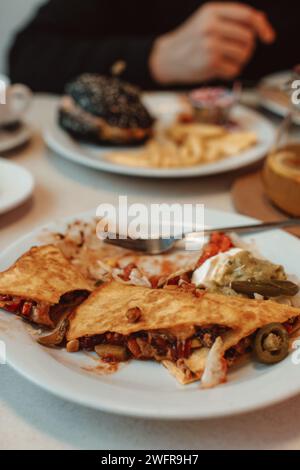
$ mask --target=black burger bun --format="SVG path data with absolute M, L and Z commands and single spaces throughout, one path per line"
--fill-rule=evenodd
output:
M 70 134 L 76 138 L 94 143 L 113 145 L 134 145 L 144 143 L 152 134 L 154 120 L 141 101 L 139 90 L 132 85 L 117 78 L 107 77 L 95 74 L 84 74 L 68 84 L 59 108 L 59 125 Z

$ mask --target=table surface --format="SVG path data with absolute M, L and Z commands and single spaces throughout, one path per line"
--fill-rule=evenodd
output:
M 0 449 L 196 449 L 300 449 L 300 396 L 291 400 L 264 410 L 232 418 L 173 423 L 129 418 L 106 414 L 67 402 L 50 394 L 29 382 L 7 366 L 0 366 Z M 127 195 L 129 202 L 192 202 L 204 203 L 206 208 L 234 211 L 230 197 L 230 186 L 240 172 L 234 174 L 184 180 L 152 180 L 127 177 L 94 171 L 67 161 L 46 149 L 41 137 L 40 131 L 47 121 L 57 102 L 55 97 L 40 95 L 35 98 L 27 119 L 35 132 L 31 143 L 24 148 L 9 154 L 7 158 L 25 167 L 33 173 L 36 183 L 34 196 L 20 207 L 0 217 L 0 250 L 35 227 L 57 218 L 96 208 L 102 202 L 114 202 L 119 195 Z M 257 103 L 254 95 L 244 95 L 244 100 L 253 105 Z M 300 130 L 294 129 L 293 134 L 300 137 Z M 278 125 L 279 119 L 272 116 L 273 123 Z

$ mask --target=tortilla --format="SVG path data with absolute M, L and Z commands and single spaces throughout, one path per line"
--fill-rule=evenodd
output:
M 71 320 L 68 335 L 68 340 L 109 332 L 114 332 L 126 335 L 143 330 L 165 329 L 193 325 L 200 326 L 214 324 L 228 327 L 234 329 L 234 340 L 247 336 L 263 325 L 273 322 L 283 322 L 294 316 L 300 315 L 300 310 L 289 306 L 276 303 L 272 301 L 264 301 L 248 299 L 236 296 L 225 296 L 217 294 L 206 294 L 200 298 L 189 292 L 179 289 L 170 290 L 164 289 L 153 289 L 140 286 L 123 285 L 113 280 L 101 286 L 90 295 L 88 299 L 77 308 Z M 139 307 L 142 313 L 140 321 L 136 323 L 130 323 L 125 315 L 129 308 Z M 232 341 L 232 333 L 226 340 L 230 348 Z
M 152 289 L 144 287 L 125 285 L 112 281 L 103 285 L 91 294 L 75 311 L 70 319 L 70 326 L 67 336 L 68 341 L 80 338 L 84 336 L 91 336 L 111 332 L 126 335 L 142 331 L 164 330 L 194 326 L 220 325 L 231 329 L 223 334 L 224 351 L 235 345 L 243 338 L 248 336 L 264 325 L 274 322 L 283 323 L 293 317 L 300 315 L 300 309 L 266 300 L 245 299 L 241 297 L 207 293 L 202 297 L 196 297 L 193 293 L 182 290 Z M 170 361 L 163 361 L 164 365 L 176 376 L 181 383 L 187 383 L 201 378 L 209 349 L 203 348 L 194 351 L 189 358 L 184 359 L 185 364 L 193 373 L 193 377 L 188 377 Z M 128 310 L 137 306 L 141 311 L 141 316 L 138 322 L 132 323 L 128 320 L 127 315 Z
M 91 285 L 67 260 L 59 249 L 53 245 L 48 245 L 39 247 L 33 247 L 16 261 L 9 269 L 0 274 L 0 294 L 16 296 L 40 302 L 45 302 L 52 305 L 58 303 L 62 295 L 70 292 L 84 290 L 91 291 Z

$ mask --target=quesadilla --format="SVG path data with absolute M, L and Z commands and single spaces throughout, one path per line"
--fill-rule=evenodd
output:
M 169 289 L 152 289 L 141 286 L 125 285 L 112 281 L 103 285 L 91 294 L 71 315 L 69 329 L 67 333 L 67 341 L 78 341 L 80 349 L 97 350 L 105 361 L 116 361 L 130 358 L 155 360 L 163 363 L 176 378 L 183 384 L 199 380 L 205 370 L 207 359 L 218 337 L 220 339 L 215 347 L 220 357 L 220 345 L 223 349 L 223 361 L 230 364 L 234 356 L 240 356 L 246 353 L 251 343 L 251 336 L 260 328 L 271 323 L 282 324 L 288 321 L 298 319 L 300 315 L 300 309 L 277 303 L 273 301 L 249 299 L 237 296 L 227 296 L 218 294 L 184 290 L 179 288 Z M 215 363 L 211 356 L 209 363 Z
M 4 272 L 0 273 L 0 307 L 12 313 L 19 315 L 23 318 L 35 323 L 49 327 L 54 327 L 56 323 L 63 314 L 75 307 L 87 297 L 91 290 L 90 284 L 67 260 L 59 249 L 53 245 L 48 245 L 39 247 L 33 247 L 16 261 L 14 265 Z

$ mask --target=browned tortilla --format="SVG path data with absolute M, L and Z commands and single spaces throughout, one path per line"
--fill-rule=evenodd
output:
M 112 281 L 103 285 L 92 293 L 90 297 L 77 308 L 71 320 L 68 336 L 68 340 L 104 333 L 109 331 L 126 335 L 143 330 L 165 329 L 190 325 L 201 326 L 214 324 L 223 325 L 232 329 L 237 338 L 246 337 L 262 325 L 274 322 L 283 322 L 294 316 L 300 315 L 300 309 L 295 308 L 270 301 L 251 300 L 235 296 L 225 296 L 217 294 L 206 294 L 200 298 L 196 297 L 193 293 L 184 291 L 180 289 L 171 290 L 163 289 L 152 289 L 145 287 L 125 285 Z M 142 313 L 139 321 L 131 324 L 126 315 L 128 308 L 139 307 Z M 230 337 L 226 338 L 227 343 L 231 343 L 230 339 L 233 333 L 229 333 Z
M 67 260 L 59 249 L 53 245 L 48 245 L 39 247 L 33 247 L 16 261 L 14 265 L 4 272 L 0 273 L 0 294 L 16 296 L 40 302 L 44 302 L 53 305 L 59 302 L 61 296 L 69 292 L 80 290 L 85 290 L 90 291 L 91 287 L 89 283 Z
M 125 335 L 140 331 L 161 330 L 192 326 L 221 325 L 231 329 L 222 336 L 224 344 L 224 352 L 231 347 L 236 345 L 241 339 L 248 336 L 264 325 L 274 322 L 283 323 L 293 317 L 300 315 L 300 310 L 289 306 L 270 301 L 248 299 L 236 296 L 227 296 L 216 294 L 206 294 L 202 297 L 197 297 L 191 292 L 186 292 L 180 289 L 171 290 L 163 289 L 152 289 L 144 287 L 125 285 L 112 281 L 103 285 L 91 294 L 91 296 L 78 307 L 71 318 L 67 339 L 71 340 L 86 336 L 90 336 L 107 332 L 113 332 Z M 166 360 L 162 362 L 180 383 L 184 384 L 200 379 L 204 370 L 209 349 L 202 348 L 194 351 L 188 359 L 182 359 L 185 365 L 193 374 L 185 374 L 184 370 L 175 363 Z M 127 317 L 127 310 L 138 306 L 142 313 L 139 322 L 131 323 Z

